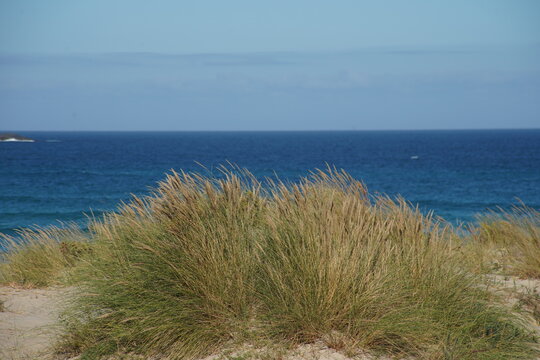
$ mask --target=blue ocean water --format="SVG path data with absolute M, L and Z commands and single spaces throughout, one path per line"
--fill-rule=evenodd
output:
M 394 195 L 399 194 L 420 207 L 453 222 L 473 220 L 476 213 L 499 206 L 507 208 L 520 199 L 531 207 L 540 208 L 540 130 L 481 130 L 475 131 L 360 131 L 338 132 L 25 132 L 21 134 L 37 139 L 36 143 L 0 143 L 0 231 L 12 235 L 14 228 L 74 221 L 85 224 L 85 213 L 99 216 L 102 212 L 115 209 L 119 202 L 129 200 L 131 194 L 144 194 L 171 169 L 201 171 L 199 163 L 210 169 L 229 161 L 247 168 L 259 177 L 278 175 L 283 179 L 295 180 L 316 168 L 324 168 L 327 163 L 344 169 L 357 178 L 363 180 L 371 191 Z

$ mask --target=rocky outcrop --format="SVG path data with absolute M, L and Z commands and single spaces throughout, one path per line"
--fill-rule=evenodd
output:
M 33 142 L 36 140 L 27 137 L 16 134 L 8 133 L 2 133 L 4 134 L 0 134 L 0 141 L 3 142 Z

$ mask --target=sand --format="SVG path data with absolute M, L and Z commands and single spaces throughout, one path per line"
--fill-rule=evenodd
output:
M 537 333 L 540 338 L 540 279 L 520 279 L 516 277 L 500 275 L 492 275 L 495 285 L 494 291 L 502 296 L 508 306 L 512 308 L 517 308 L 523 311 L 527 318 L 531 329 Z
M 52 353 L 50 349 L 58 333 L 57 319 L 60 307 L 59 302 L 66 291 L 65 289 L 25 289 L 6 287 L 0 287 L 0 299 L 3 303 L 3 309 L 0 313 L 0 359 L 6 360 L 33 359 L 49 359 Z

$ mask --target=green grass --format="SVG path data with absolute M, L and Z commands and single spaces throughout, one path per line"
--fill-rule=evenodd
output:
M 7 252 L 0 253 L 0 284 L 8 284 L 26 287 L 41 287 L 48 286 L 65 281 L 69 269 L 73 268 L 80 258 L 91 251 L 88 242 L 88 237 L 74 226 L 68 226 L 67 228 L 27 229 L 19 231 L 16 237 L 3 236 L 4 240 L 7 245 Z
M 219 177 L 207 177 L 195 174 L 171 173 L 149 197 L 136 199 L 91 225 L 91 256 L 79 255 L 66 266 L 65 255 L 59 256 L 58 238 L 52 235 L 26 236 L 39 242 L 48 238 L 45 248 L 56 260 L 45 266 L 55 270 L 46 278 L 57 279 L 67 268 L 77 293 L 64 317 L 66 333 L 58 349 L 59 353 L 82 354 L 82 359 L 100 359 L 112 354 L 159 355 L 172 359 L 194 358 L 252 344 L 256 346 L 267 344 L 305 344 L 321 341 L 350 355 L 359 350 L 429 359 L 532 359 L 539 355 L 537 341 L 521 316 L 513 312 L 488 290 L 487 280 L 476 272 L 468 249 L 452 228 L 418 211 L 403 200 L 369 195 L 364 186 L 345 173 L 331 169 L 313 174 L 296 185 L 275 183 L 263 188 L 247 171 L 223 169 Z M 22 273 L 26 264 L 14 252 L 6 265 Z M 45 249 L 19 252 L 21 258 L 44 258 Z M 20 282 L 39 283 L 25 274 Z M 23 249 L 31 249 L 36 246 L 31 240 Z
M 254 279 L 257 273 L 255 252 L 262 236 L 264 200 L 258 193 L 258 184 L 245 190 L 240 178 L 231 175 L 225 180 L 219 181 L 185 174 L 181 176 L 174 174 L 161 184 L 155 198 L 138 200 L 122 209 L 119 214 L 109 216 L 104 223 L 95 225 L 97 250 L 96 260 L 81 268 L 79 273 L 83 292 L 74 308 L 81 310 L 73 316 L 76 320 L 69 345 L 93 354 L 104 354 L 125 348 L 131 351 L 148 353 L 157 352 L 185 355 L 208 353 L 218 349 L 221 344 L 248 332 L 254 304 Z M 88 318 L 87 314 L 100 314 Z

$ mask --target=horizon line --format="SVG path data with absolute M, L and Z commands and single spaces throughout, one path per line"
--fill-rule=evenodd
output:
M 222 133 L 231 132 L 382 132 L 386 131 L 391 132 L 404 131 L 402 132 L 411 131 L 488 131 L 521 130 L 540 130 L 540 127 L 522 127 L 510 128 L 499 128 L 444 128 L 438 129 L 434 128 L 402 129 L 398 128 L 396 129 L 289 129 L 291 130 L 278 129 L 274 130 L 270 129 L 250 130 L 243 129 L 237 130 L 234 129 L 230 130 L 180 130 L 152 130 L 148 129 L 134 130 L 61 130 L 56 129 L 48 130 L 0 130 L 0 134 L 5 133 L 41 132 L 194 132 L 224 132 Z

